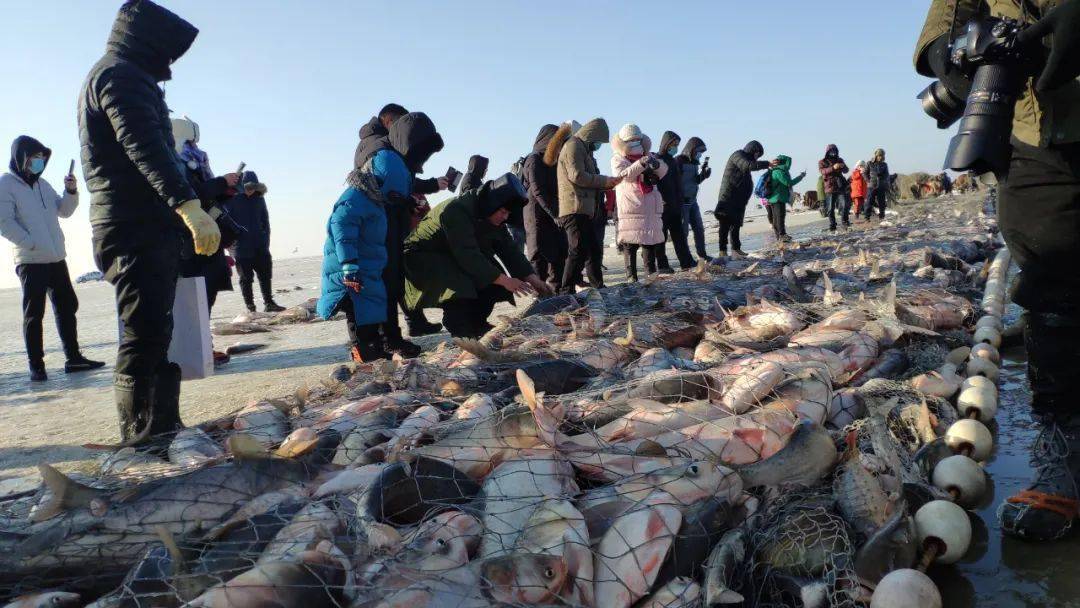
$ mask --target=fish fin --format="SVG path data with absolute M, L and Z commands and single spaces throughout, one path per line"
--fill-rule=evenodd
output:
M 300 441 L 292 443 L 287 449 L 278 448 L 273 451 L 271 455 L 282 458 L 293 458 L 310 453 L 320 442 L 320 438 L 317 437 L 313 439 Z
M 298 408 L 302 410 L 309 400 L 311 391 L 309 385 L 304 384 L 297 388 L 294 394 L 298 404 Z
M 614 343 L 621 346 L 629 346 L 633 343 L 635 338 L 634 335 L 632 323 L 628 319 L 627 326 L 627 334 L 625 338 L 617 338 L 613 340 Z
M 263 401 L 277 409 L 282 413 L 288 416 L 293 408 L 288 402 L 283 399 L 277 398 L 270 398 Z
M 764 442 L 765 433 L 764 429 L 756 428 L 737 428 L 732 431 L 732 435 L 738 438 L 749 446 L 762 445 Z
M 473 355 L 482 361 L 495 362 L 500 358 L 492 350 L 485 346 L 477 340 L 464 338 L 455 338 L 453 341 L 460 349 Z
M 44 507 L 36 511 L 31 519 L 35 522 L 46 521 L 68 509 L 78 507 L 89 507 L 94 500 L 102 500 L 104 492 L 77 482 L 68 477 L 47 463 L 39 463 L 38 468 L 44 484 L 52 493 L 52 497 Z
M 180 576 L 188 573 L 188 569 L 182 551 L 176 542 L 174 536 L 165 526 L 157 525 L 155 528 L 155 532 L 167 550 L 172 561 L 172 576 Z
M 260 442 L 250 435 L 243 433 L 236 433 L 231 435 L 226 439 L 225 444 L 227 451 L 237 459 L 263 459 L 271 457 L 270 453 Z
M 834 293 L 833 286 L 831 280 L 829 276 L 828 271 L 824 271 L 822 275 L 825 292 L 824 299 L 825 304 L 828 305 L 833 299 L 835 294 Z
M 656 441 L 649 439 L 643 439 L 634 450 L 634 454 L 640 456 L 657 456 L 662 457 L 667 455 L 667 449 Z

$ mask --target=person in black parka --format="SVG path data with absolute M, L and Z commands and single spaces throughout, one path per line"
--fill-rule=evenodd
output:
M 670 169 L 657 185 L 664 200 L 663 222 L 665 238 L 673 244 L 680 265 L 683 270 L 689 270 L 697 264 L 690 250 L 686 233 L 683 227 L 682 216 L 683 194 L 682 181 L 679 173 L 676 158 L 681 139 L 674 131 L 665 131 L 661 137 L 658 156 Z M 667 272 L 671 270 L 666 253 L 666 246 L 657 248 L 657 264 L 660 271 Z
M 559 215 L 558 204 L 558 189 L 555 165 L 558 159 L 558 147 L 548 154 L 548 148 L 560 127 L 549 123 L 541 128 L 535 140 L 532 153 L 526 156 L 523 166 L 523 183 L 528 193 L 528 200 L 523 213 L 525 223 L 527 256 L 540 278 L 555 290 L 562 276 L 567 253 L 566 233 L 556 224 Z
M 721 256 L 728 255 L 727 247 L 730 238 L 733 255 L 747 255 L 741 249 L 739 231 L 743 223 L 746 207 L 753 192 L 752 172 L 767 169 L 771 162 L 758 160 L 764 155 L 764 148 L 757 140 L 749 142 L 743 149 L 735 151 L 729 158 L 725 167 L 717 204 L 714 213 L 719 223 L 719 247 Z
M 257 309 L 254 302 L 253 285 L 254 279 L 257 275 L 266 312 L 279 312 L 285 309 L 273 300 L 272 279 L 272 258 L 269 247 L 271 230 L 265 198 L 267 188 L 252 171 L 245 171 L 241 179 L 241 189 L 227 204 L 229 215 L 246 230 L 239 235 L 232 250 L 238 272 L 241 291 L 247 309 L 253 312 Z
M 112 28 L 103 57 L 90 69 L 79 95 L 77 113 L 83 173 L 91 196 L 90 217 L 95 263 L 115 290 L 119 320 L 123 323 L 115 368 L 114 389 L 123 445 L 146 445 L 151 435 L 162 437 L 162 443 L 182 425 L 179 412 L 180 369 L 166 358 L 173 330 L 172 311 L 180 263 L 180 231 L 190 231 L 201 253 L 216 252 L 221 232 L 201 207 L 176 154 L 168 109 L 159 83 L 171 79 L 170 65 L 183 56 L 198 35 L 198 29 L 175 14 L 147 0 L 123 3 Z
M 360 140 L 354 153 L 353 169 L 360 169 L 377 151 L 386 147 L 385 141 L 392 123 L 409 113 L 404 107 L 395 103 L 388 103 L 359 130 Z M 406 318 L 410 337 L 418 337 L 437 333 L 442 329 L 442 325 L 428 321 L 422 309 L 408 310 L 400 300 L 397 304 Z M 449 184 L 445 177 L 422 179 L 414 177 L 411 192 L 416 195 L 432 194 L 448 188 Z M 398 238 L 388 239 L 387 245 L 402 242 L 408 231 L 408 223 L 402 229 L 406 231 Z M 406 343 L 400 337 L 400 328 L 390 331 L 392 337 L 400 345 Z M 391 324 L 397 327 L 397 316 L 395 312 L 387 322 L 387 327 Z M 399 226 L 400 223 L 389 218 L 388 226 Z M 392 257 L 391 262 L 397 267 L 396 258 Z M 392 296 L 401 290 L 390 292 Z M 416 350 L 409 347 L 410 352 Z

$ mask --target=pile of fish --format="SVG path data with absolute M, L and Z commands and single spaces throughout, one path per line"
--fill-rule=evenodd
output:
M 944 428 L 958 417 L 948 400 L 960 385 L 949 352 L 971 340 L 973 303 L 995 245 L 993 223 L 974 199 L 900 207 L 900 219 L 839 235 L 828 234 L 668 277 L 537 301 L 475 341 L 448 342 L 418 358 L 339 368 L 323 385 L 249 404 L 236 413 L 160 440 L 151 453 L 127 449 L 106 455 L 96 475 L 65 475 L 43 463 L 40 489 L 0 499 L 0 594 L 21 606 L 332 606 L 377 607 L 560 605 L 612 608 L 676 606 L 859 606 L 888 571 L 912 566 L 918 555 L 910 516 L 922 503 L 945 495 L 926 480 Z
M 215 323 L 212 330 L 215 335 L 224 336 L 241 335 L 270 332 L 273 326 L 305 323 L 323 321 L 316 313 L 317 298 L 312 298 L 301 304 L 287 308 L 283 311 L 275 313 L 257 312 L 246 312 L 242 313 L 228 322 Z

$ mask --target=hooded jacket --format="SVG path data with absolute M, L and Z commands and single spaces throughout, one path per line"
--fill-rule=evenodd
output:
M 667 171 L 658 184 L 664 203 L 664 213 L 673 219 L 677 218 L 681 222 L 681 212 L 684 196 L 681 177 L 677 169 L 677 162 L 674 155 L 668 151 L 674 142 L 681 139 L 674 131 L 665 131 L 661 138 L 658 156 L 671 170 Z
M 523 215 L 526 234 L 526 251 L 529 258 L 534 259 L 538 254 L 548 261 L 555 261 L 564 256 L 567 247 L 565 234 L 556 223 L 559 213 L 557 179 L 555 166 L 561 146 L 566 141 L 566 137 L 562 137 L 556 148 L 551 146 L 561 132 L 569 133 L 569 127 L 559 127 L 549 124 L 542 127 L 536 137 L 532 152 L 525 159 L 522 170 L 522 181 L 528 193 L 528 202 L 524 209 Z M 550 156 L 551 162 L 546 161 Z
M 590 145 L 596 143 L 606 143 L 610 137 L 607 123 L 600 117 L 586 123 L 569 139 L 560 152 L 557 168 L 557 173 L 559 204 L 559 216 L 564 217 L 577 214 L 585 215 L 591 218 L 595 215 L 603 191 L 607 184 L 608 178 L 600 173 Z
M 790 157 L 783 155 L 777 157 L 779 164 L 771 169 L 772 194 L 768 199 L 771 204 L 788 204 L 791 200 L 791 194 L 793 186 L 801 182 L 805 175 L 792 178 L 790 172 L 792 161 Z
M 137 0 L 123 4 L 114 23 L 103 57 L 91 68 L 79 96 L 78 117 L 82 165 L 87 187 L 91 194 L 90 220 L 93 225 L 128 221 L 178 224 L 178 218 L 171 210 L 182 203 L 197 198 L 186 178 L 175 151 L 170 118 L 159 83 L 171 77 L 169 65 L 184 54 L 196 38 L 198 30 L 180 17 L 148 0 Z
M 611 159 L 612 176 L 625 178 L 615 188 L 615 194 L 618 220 L 617 225 L 617 244 L 655 245 L 664 242 L 663 223 L 662 218 L 665 206 L 659 187 L 646 185 L 643 180 L 649 158 L 648 154 L 651 148 L 651 142 L 648 137 L 643 135 L 641 141 L 645 155 L 638 157 L 630 156 L 627 143 L 616 134 L 611 141 L 614 154 Z M 657 156 L 660 165 L 655 171 L 656 176 L 662 181 L 670 172 L 667 164 Z
M 763 154 L 763 146 L 755 140 L 748 143 L 743 149 L 735 151 L 729 158 L 726 164 L 718 197 L 718 201 L 715 213 L 727 215 L 729 221 L 741 225 L 745 214 L 745 209 L 753 191 L 752 172 L 769 168 L 769 162 L 754 160 Z
M 824 190 L 826 194 L 837 193 L 847 193 L 847 180 L 842 176 L 849 170 L 846 164 L 838 154 L 838 147 L 834 144 L 827 145 L 825 157 L 819 161 L 819 170 L 824 179 Z M 834 169 L 835 164 L 841 164 L 840 169 Z M 830 153 L 836 153 L 835 156 L 830 157 Z
M 257 175 L 251 171 L 245 171 L 243 175 L 238 193 L 226 204 L 232 218 L 240 225 L 246 228 L 246 232 L 239 234 L 236 242 L 234 254 L 237 259 L 255 258 L 260 256 L 269 254 L 269 248 L 271 231 L 266 202 L 262 192 L 256 192 L 251 196 L 247 195 L 244 184 L 259 184 Z
M 378 150 L 394 147 L 389 141 L 390 131 L 383 126 L 378 116 L 373 116 L 359 131 L 360 140 L 354 153 L 353 169 L 360 169 Z M 412 191 L 418 194 L 432 194 L 439 190 L 437 178 L 421 179 L 414 176 L 413 180 Z M 442 149 L 443 143 L 442 137 L 435 133 L 437 140 L 433 136 L 431 144 L 439 148 L 429 153 L 428 157 Z M 426 120 L 421 127 L 426 129 L 431 120 L 421 113 L 416 113 L 423 116 Z M 433 122 L 429 127 L 434 131 Z M 391 124 L 391 130 L 396 122 Z M 417 119 L 410 119 L 410 123 Z
M 494 226 L 485 218 L 494 210 L 484 208 L 482 190 L 471 191 L 442 203 L 423 219 L 405 243 L 404 263 L 406 279 L 405 304 L 408 309 L 436 307 L 456 299 L 476 299 L 480 290 L 492 284 L 503 272 L 504 266 L 510 276 L 521 279 L 533 274 L 532 266 L 515 245 L 505 226 Z M 512 301 L 511 293 L 506 292 L 499 300 Z
M 852 171 L 850 183 L 850 191 L 853 198 L 865 197 L 867 192 L 867 184 L 862 172 L 862 168 L 857 165 L 855 169 Z
M 684 204 L 696 203 L 700 184 L 711 175 L 711 168 L 706 167 L 704 170 L 700 170 L 700 161 L 695 158 L 695 151 L 700 157 L 707 149 L 702 139 L 692 136 L 684 145 L 681 153 L 676 159 L 682 186 Z
M 66 257 L 65 240 L 58 221 L 59 217 L 70 218 L 77 207 L 79 195 L 66 192 L 62 196 L 58 195 L 48 182 L 39 175 L 30 174 L 23 169 L 28 158 L 39 152 L 45 153 L 46 167 L 52 152 L 35 139 L 27 136 L 19 136 L 12 144 L 9 172 L 0 177 L 0 235 L 13 243 L 13 256 L 16 265 L 27 264 L 45 264 L 63 261 Z
M 890 178 L 889 167 L 883 157 L 879 162 L 876 156 L 866 163 L 866 169 L 864 173 L 867 188 L 872 189 L 887 188 L 890 183 Z

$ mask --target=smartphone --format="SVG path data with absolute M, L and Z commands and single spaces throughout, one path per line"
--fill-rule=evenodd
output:
M 70 162 L 68 174 L 66 175 L 73 176 L 74 174 L 75 161 L 73 158 Z
M 246 167 L 246 163 L 245 162 L 241 162 L 236 171 L 236 172 L 242 179 L 243 175 L 243 172 Z
M 452 192 L 457 190 L 463 175 L 461 172 L 450 166 L 445 176 L 448 182 L 448 190 Z

